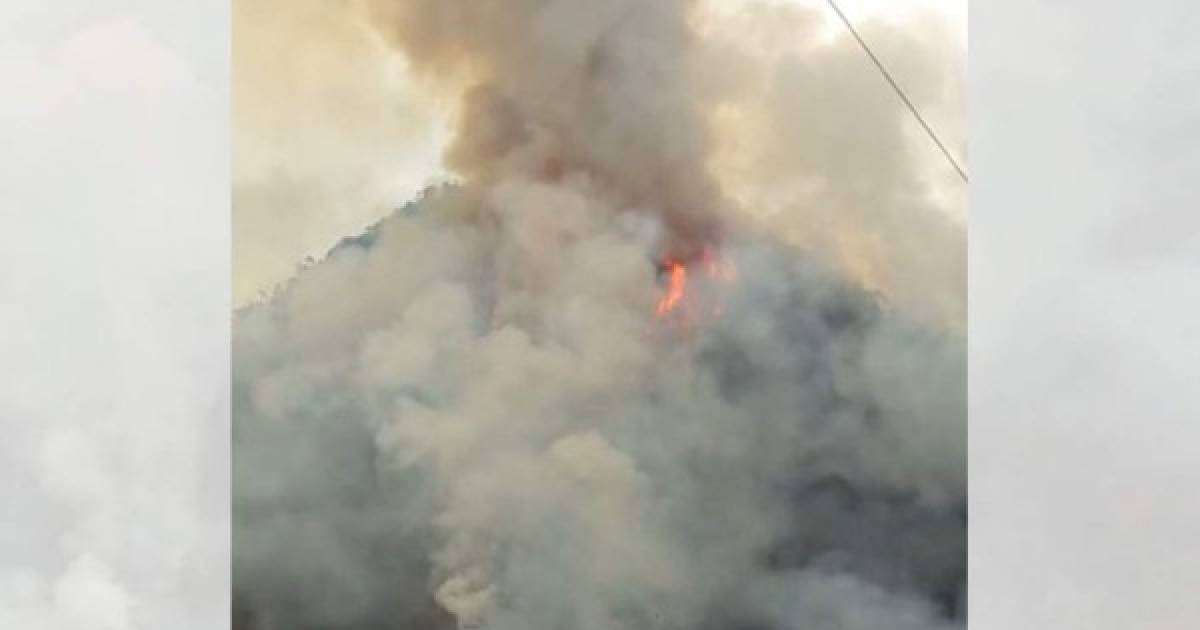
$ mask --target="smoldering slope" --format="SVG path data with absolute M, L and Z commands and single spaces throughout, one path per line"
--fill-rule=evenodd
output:
M 237 313 L 234 323 L 234 593 L 238 627 L 287 630 L 481 627 L 502 630 L 957 628 L 965 624 L 965 350 L 962 337 L 863 289 L 824 248 L 797 249 L 747 221 L 709 164 L 721 147 L 711 124 L 714 110 L 748 105 L 741 63 L 699 35 L 692 2 L 410 1 L 374 4 L 368 16 L 435 89 L 464 93 L 457 136 L 446 157 L 463 182 L 434 189 L 296 276 L 270 299 Z M 655 317 L 658 256 L 688 257 L 708 246 L 738 270 L 736 282 L 709 285 L 696 273 L 688 288 L 722 309 L 691 326 Z M 889 162 L 869 198 L 888 201 L 879 187 L 912 188 L 916 176 Z

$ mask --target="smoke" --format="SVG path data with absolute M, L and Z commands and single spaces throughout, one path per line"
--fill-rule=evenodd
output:
M 962 627 L 965 550 L 965 382 L 961 336 L 863 288 L 815 224 L 799 250 L 770 225 L 756 224 L 719 163 L 730 155 L 728 117 L 761 118 L 815 81 L 806 51 L 783 54 L 787 63 L 765 73 L 763 50 L 733 51 L 707 28 L 707 8 L 691 2 L 408 0 L 372 3 L 363 15 L 403 54 L 426 87 L 463 98 L 446 162 L 463 183 L 436 187 L 300 273 L 270 299 L 239 312 L 234 323 L 234 579 L 239 628 L 483 628 L 501 630 L 954 628 Z M 836 227 L 850 232 L 875 220 L 870 204 L 891 202 L 918 182 L 896 146 L 860 164 L 822 165 L 820 148 L 782 146 L 814 132 L 808 122 L 784 128 L 780 145 L 745 152 L 751 162 L 774 161 L 767 183 L 787 172 L 822 180 L 825 198 L 854 200 L 858 209 Z M 688 260 L 706 247 L 737 269 L 737 281 L 719 284 L 694 273 L 688 290 L 712 298 L 721 312 L 692 325 L 653 316 L 660 293 L 656 264 L 663 255 Z M 899 117 L 869 122 L 900 144 Z
M 397 71 L 404 65 L 345 3 L 328 0 L 236 0 L 233 5 L 234 64 L 232 68 L 233 190 L 234 303 L 240 306 L 252 302 L 261 291 L 285 280 L 295 272 L 295 262 L 327 251 L 331 234 L 350 234 L 384 215 L 397 198 L 408 198 L 420 191 L 428 177 L 436 174 L 438 117 Z
M 788 240 L 837 263 L 862 283 L 884 292 L 911 313 L 961 330 L 965 320 L 966 246 L 964 235 L 966 188 L 851 37 L 839 35 L 826 42 L 820 18 L 813 13 L 785 5 L 745 11 L 733 17 L 734 27 L 714 31 L 725 59 L 737 59 L 737 73 L 722 92 L 727 100 L 718 119 L 721 141 L 713 164 L 726 190 L 732 191 L 741 206 Z M 961 163 L 965 158 L 965 56 L 944 21 L 929 17 L 898 26 L 866 20 L 857 27 Z
M 706 97 L 689 17 L 695 2 L 642 2 L 635 0 L 596 2 L 483 1 L 479 2 L 420 0 L 371 3 L 373 19 L 407 56 L 417 74 L 442 85 L 466 85 L 458 133 L 446 156 L 449 168 L 479 183 L 494 182 L 512 174 L 534 174 L 553 179 L 584 171 L 607 191 L 621 207 L 647 206 L 668 225 L 668 246 L 685 254 L 700 241 L 715 238 L 724 200 L 704 165 L 711 141 L 704 119 Z

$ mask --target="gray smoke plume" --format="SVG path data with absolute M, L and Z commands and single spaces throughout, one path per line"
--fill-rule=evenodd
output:
M 408 0 L 372 2 L 372 19 L 405 54 L 417 74 L 440 85 L 465 86 L 458 134 L 446 157 L 449 168 L 486 187 L 514 175 L 557 181 L 583 172 L 620 207 L 645 206 L 667 224 L 668 249 L 685 256 L 699 242 L 716 238 L 724 199 L 705 167 L 711 139 L 704 118 L 710 98 L 704 94 L 700 50 L 688 21 L 695 1 L 616 0 L 607 2 L 516 0 Z
M 961 628 L 965 621 L 965 366 L 963 340 L 864 289 L 826 256 L 797 249 L 743 220 L 712 170 L 714 111 L 735 92 L 701 35 L 694 3 L 562 0 L 374 2 L 369 16 L 435 89 L 464 93 L 457 135 L 446 158 L 463 183 L 434 188 L 358 237 L 347 239 L 264 302 L 238 312 L 234 325 L 234 581 L 238 628 L 576 630 Z M 689 264 L 682 308 L 658 317 L 666 257 Z M 700 252 L 713 253 L 736 278 L 704 274 Z

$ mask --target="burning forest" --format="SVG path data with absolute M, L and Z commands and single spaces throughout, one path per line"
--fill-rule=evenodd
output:
M 871 288 L 819 240 L 801 246 L 751 218 L 714 161 L 724 146 L 718 113 L 752 101 L 740 82 L 752 54 L 735 55 L 706 30 L 700 2 L 627 0 L 379 0 L 355 9 L 430 90 L 459 97 L 455 133 L 444 160 L 460 181 L 434 186 L 357 237 L 347 238 L 269 297 L 236 313 L 234 324 L 234 630 L 869 630 L 928 630 L 966 627 L 966 348 L 960 333 L 911 309 L 896 294 Z M 862 181 L 826 199 L 887 200 L 867 171 Z M 915 182 L 881 166 L 875 174 L 906 190 Z M 934 251 L 952 230 L 938 228 L 926 248 Z

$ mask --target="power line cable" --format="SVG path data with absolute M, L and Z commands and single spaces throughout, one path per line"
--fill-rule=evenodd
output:
M 870 48 L 834 0 L 827 0 L 827 3 L 837 15 L 890 85 L 948 161 L 960 177 L 964 183 L 968 183 L 968 176 L 952 155 L 925 120 L 879 59 Z

